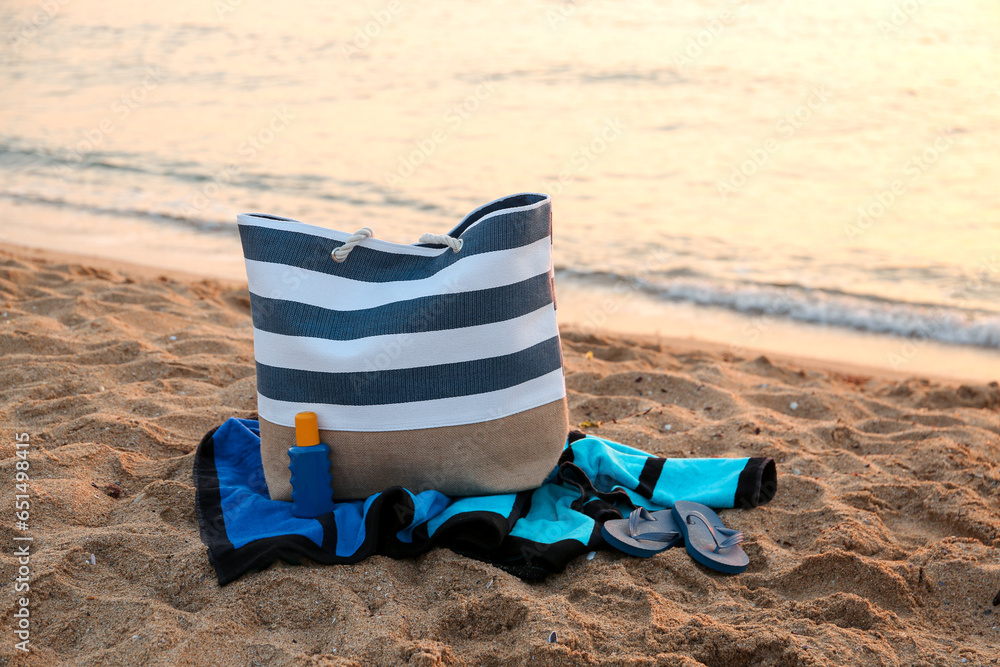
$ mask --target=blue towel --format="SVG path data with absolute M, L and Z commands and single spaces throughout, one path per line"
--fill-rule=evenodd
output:
M 776 490 L 776 469 L 772 458 L 663 459 L 609 440 L 573 432 L 557 466 L 540 488 L 517 493 L 475 497 L 449 497 L 432 490 L 417 493 L 395 486 L 364 499 L 336 503 L 334 511 L 312 520 L 293 517 L 291 503 L 269 499 L 261 461 L 258 421 L 231 418 L 203 438 L 195 455 L 194 476 L 200 532 L 221 585 L 250 572 L 264 569 L 278 559 L 297 564 L 304 558 L 327 564 L 356 562 L 376 553 L 398 558 L 417 556 L 435 546 L 445 546 L 460 554 L 489 562 L 528 581 L 542 580 L 548 573 L 561 571 L 570 560 L 589 551 L 606 547 L 600 531 L 604 520 L 617 519 L 638 506 L 653 510 L 671 507 L 677 499 L 699 502 L 714 508 L 750 508 L 770 501 Z

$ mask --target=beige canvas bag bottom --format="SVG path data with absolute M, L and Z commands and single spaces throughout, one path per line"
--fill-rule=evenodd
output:
M 393 486 L 402 486 L 415 493 L 432 488 L 450 496 L 485 495 L 516 492 L 539 486 L 558 462 L 568 434 L 568 414 L 564 398 L 539 407 L 496 420 L 474 424 L 404 431 L 370 432 L 320 431 L 320 440 L 329 445 L 334 499 L 364 498 Z M 260 422 L 262 462 L 270 497 L 275 500 L 291 500 L 288 448 L 295 445 L 295 428 L 272 424 L 261 417 Z

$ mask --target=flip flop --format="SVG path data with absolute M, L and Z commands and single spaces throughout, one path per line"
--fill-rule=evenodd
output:
M 683 538 L 688 552 L 696 561 L 707 567 L 724 573 L 733 574 L 743 572 L 749 564 L 749 558 L 739 546 L 745 539 L 743 532 L 726 528 L 717 514 L 705 505 L 686 501 L 677 501 L 672 508 L 673 518 L 683 534 Z
M 627 519 L 607 520 L 602 527 L 602 535 L 607 543 L 628 554 L 640 557 L 650 557 L 679 544 L 683 538 L 669 509 L 652 512 L 640 507 L 633 511 Z

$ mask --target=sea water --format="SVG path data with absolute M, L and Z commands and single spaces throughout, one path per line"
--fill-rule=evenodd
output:
M 561 320 L 595 328 L 620 328 L 715 340 L 736 349 L 768 349 L 916 371 L 992 380 L 1000 375 L 1000 8 L 989 0 L 948 3 L 932 0 L 590 2 L 584 1 L 273 3 L 256 0 L 180 0 L 168 3 L 111 3 L 92 0 L 13 0 L 0 7 L 0 236 L 8 242 L 121 259 L 237 279 L 244 277 L 235 219 L 240 211 L 266 212 L 347 231 L 369 225 L 380 239 L 413 243 L 423 231 L 446 232 L 472 207 L 519 190 L 554 195 L 555 258 Z

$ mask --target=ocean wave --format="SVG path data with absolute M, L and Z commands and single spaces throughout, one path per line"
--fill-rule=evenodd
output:
M 229 165 L 167 160 L 157 155 L 94 150 L 81 153 L 65 149 L 33 144 L 16 137 L 0 137 L 0 169 L 21 173 L 54 177 L 62 182 L 86 174 L 100 182 L 108 182 L 106 177 L 94 176 L 98 171 L 127 172 L 145 180 L 151 192 L 161 191 L 165 183 L 190 184 L 192 197 L 214 183 L 254 192 L 267 192 L 353 206 L 374 206 L 437 213 L 447 217 L 455 217 L 456 211 L 435 201 L 396 191 L 374 181 L 340 180 L 323 175 L 307 173 L 278 174 L 255 171 L 240 163 L 238 174 Z M 155 212 L 152 217 L 177 220 L 198 225 L 199 221 L 169 213 Z M 74 206 L 69 197 L 42 199 L 37 203 L 52 203 L 62 206 Z M 96 212 L 116 212 L 80 203 L 79 208 Z M 0 196 L 11 197 L 34 196 L 18 193 L 0 193 Z M 150 217 L 140 211 L 140 217 Z
M 0 198 L 31 204 L 68 208 L 90 214 L 149 220 L 187 227 L 201 232 L 216 233 L 220 232 L 229 233 L 235 233 L 236 227 L 236 222 L 218 222 L 205 219 L 192 218 L 174 212 L 130 207 L 120 208 L 85 204 L 78 202 L 68 201 L 58 197 L 28 194 L 0 192 Z
M 657 299 L 725 309 L 746 315 L 802 322 L 917 339 L 926 339 L 950 344 L 1000 349 L 1000 314 L 976 308 L 964 308 L 960 302 L 950 305 L 912 303 L 873 295 L 853 294 L 842 290 L 809 288 L 800 285 L 723 282 L 704 277 L 698 279 L 658 277 L 640 278 L 607 272 L 589 272 L 557 267 L 557 278 L 594 282 L 608 287 L 621 284 Z

